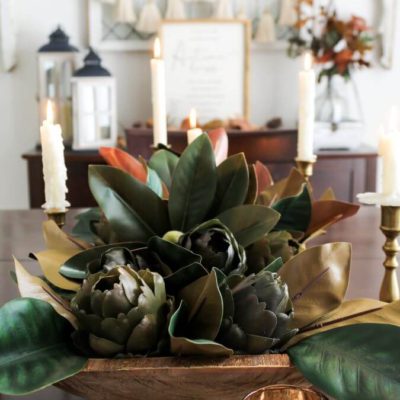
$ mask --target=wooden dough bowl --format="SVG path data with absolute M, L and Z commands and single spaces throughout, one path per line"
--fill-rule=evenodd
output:
M 184 358 L 149 358 L 114 360 L 90 359 L 87 368 L 77 375 L 61 382 L 56 385 L 68 392 L 90 400 L 230 400 L 242 400 L 247 396 L 261 388 L 268 387 L 268 392 L 250 396 L 250 400 L 294 400 L 318 400 L 324 398 L 316 392 L 303 389 L 311 386 L 291 363 L 287 355 L 262 355 L 260 356 L 236 356 L 224 359 Z

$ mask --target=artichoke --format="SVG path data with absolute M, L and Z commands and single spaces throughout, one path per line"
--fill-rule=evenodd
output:
M 225 304 L 234 311 L 229 315 L 225 315 L 221 329 L 217 339 L 219 343 L 240 353 L 251 354 L 258 354 L 277 351 L 292 337 L 296 334 L 297 330 L 288 329 L 293 316 L 293 307 L 289 296 L 288 287 L 276 273 L 264 270 L 258 274 L 241 280 L 237 276 L 227 282 L 234 287 L 230 290 L 232 297 L 229 302 L 229 288 L 223 286 L 221 291 Z
M 79 322 L 80 330 L 88 334 L 88 343 L 91 349 L 98 355 L 104 357 L 111 357 L 117 355 L 145 355 L 156 351 L 166 327 L 167 316 L 169 309 L 163 278 L 159 275 L 146 270 L 141 270 L 137 272 L 128 266 L 118 266 L 106 272 L 100 272 L 88 276 L 81 288 L 71 302 L 71 307 Z
M 213 268 L 217 268 L 225 274 L 243 274 L 246 270 L 246 256 L 244 248 L 238 244 L 234 236 L 230 230 L 218 220 L 210 220 L 196 227 L 189 232 L 181 236 L 179 240 L 180 245 L 190 251 L 201 256 L 201 263 L 209 272 Z
M 285 263 L 298 253 L 299 249 L 299 245 L 290 233 L 286 231 L 278 231 L 276 232 L 271 232 L 263 238 L 246 249 L 247 262 L 248 266 L 248 273 L 257 273 L 264 269 L 268 265 L 278 258 L 282 258 L 283 263 Z

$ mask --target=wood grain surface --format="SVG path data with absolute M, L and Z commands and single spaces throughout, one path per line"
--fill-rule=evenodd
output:
M 260 356 L 237 356 L 226 359 L 178 358 L 158 358 L 119 360 L 90 360 L 89 365 L 83 373 L 61 382 L 58 386 L 70 392 L 84 397 L 90 400 L 105 400 L 112 399 L 129 400 L 207 400 L 212 399 L 235 400 L 242 400 L 253 391 L 266 386 L 280 384 L 309 387 L 310 386 L 290 362 L 286 355 L 264 355 Z M 280 400 L 286 399 L 289 397 L 279 397 Z

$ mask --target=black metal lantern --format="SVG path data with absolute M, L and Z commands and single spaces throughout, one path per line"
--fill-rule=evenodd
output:
M 72 79 L 73 95 L 73 117 L 74 127 L 73 148 L 78 150 L 81 149 L 97 149 L 102 146 L 112 146 L 116 145 L 117 139 L 117 121 L 116 98 L 116 80 L 101 64 L 101 59 L 91 48 L 84 60 L 84 66 L 80 69 L 76 71 Z
M 72 100 L 71 79 L 76 68 L 76 55 L 79 49 L 69 44 L 69 38 L 59 26 L 50 36 L 50 41 L 39 49 L 38 54 L 38 71 L 40 120 L 43 121 L 46 117 L 46 109 L 47 101 L 51 100 L 54 106 L 55 122 L 61 125 L 64 140 L 67 144 L 72 142 Z

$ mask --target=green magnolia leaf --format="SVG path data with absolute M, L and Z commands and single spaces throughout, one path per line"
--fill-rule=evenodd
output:
M 187 286 L 179 293 L 179 297 L 188 305 L 188 318 L 184 330 L 188 337 L 192 339 L 198 339 L 215 340 L 220 329 L 223 313 L 223 306 L 222 297 L 220 291 L 215 268 L 210 274 L 201 278 Z
M 282 217 L 274 229 L 276 231 L 285 231 L 283 230 L 291 231 L 306 232 L 311 220 L 312 204 L 311 198 L 308 190 L 307 185 L 303 185 L 303 190 L 298 196 L 284 198 L 273 205 L 273 209 L 279 212 Z
M 75 225 L 72 231 L 72 235 L 76 237 L 80 238 L 90 243 L 96 242 L 97 238 L 97 234 L 93 229 L 93 224 L 99 222 L 101 219 L 101 212 L 99 208 L 92 208 L 84 212 L 83 212 L 76 216 L 77 223 Z
M 180 325 L 185 325 L 187 321 L 188 309 L 184 302 L 181 303 L 178 309 L 171 318 L 168 331 L 171 339 L 171 352 L 176 355 L 180 356 L 183 355 L 217 357 L 225 357 L 233 355 L 234 352 L 230 349 L 222 345 L 211 340 L 199 339 L 191 339 L 176 335 L 180 335 L 179 328 Z
M 240 244 L 245 248 L 260 239 L 266 234 L 272 230 L 277 223 L 280 217 L 279 213 L 272 209 L 261 205 L 243 205 L 228 210 L 220 214 L 217 218 L 232 231 L 238 242 Z
M 162 182 L 156 171 L 148 167 L 147 168 L 147 186 L 155 193 L 161 198 L 162 198 L 163 194 Z
M 196 262 L 182 268 L 168 276 L 164 278 L 166 288 L 168 293 L 172 295 L 176 294 L 185 287 L 209 273 L 200 263 Z
M 258 182 L 256 173 L 256 169 L 254 164 L 250 164 L 252 165 L 248 165 L 249 175 L 249 181 L 248 192 L 246 196 L 245 203 L 246 204 L 255 204 L 257 200 L 258 194 Z
M 336 399 L 345 400 L 391 400 L 400 398 L 400 348 L 398 344 L 400 336 L 400 328 L 395 326 L 378 324 L 361 324 L 332 330 L 309 338 L 289 349 L 288 353 L 292 361 L 311 383 Z
M 168 205 L 172 229 L 185 232 L 204 221 L 209 212 L 214 200 L 217 184 L 216 165 L 211 143 L 207 135 L 203 134 L 190 145 L 186 149 L 180 158 L 173 177 Z
M 83 251 L 68 259 L 61 267 L 59 271 L 61 275 L 69 279 L 82 280 L 87 277 L 88 271 L 87 267 L 89 262 L 101 257 L 106 251 L 112 248 L 119 247 L 127 248 L 132 250 L 140 248 L 146 246 L 142 243 L 134 242 L 123 242 L 125 243 L 111 244 L 112 245 L 99 246 Z
M 176 271 L 184 267 L 194 263 L 199 263 L 201 260 L 201 256 L 192 252 L 193 251 L 188 250 L 183 247 L 165 240 L 157 236 L 155 236 L 148 241 L 148 248 L 156 253 L 160 258 L 172 271 Z
M 158 175 L 168 188 L 169 190 L 171 187 L 173 174 L 178 163 L 179 157 L 169 151 L 165 150 L 158 150 L 153 154 L 148 163 L 149 167 L 156 171 Z
M 11 301 L 0 309 L 0 393 L 11 395 L 21 395 L 42 389 L 76 374 L 84 368 L 87 362 L 87 358 L 76 355 L 72 350 L 70 335 L 73 329 L 69 323 L 55 312 L 51 305 L 40 300 L 25 298 Z
M 119 241 L 145 241 L 156 234 L 162 235 L 169 230 L 169 226 L 167 209 L 165 204 L 160 197 L 145 185 L 121 170 L 111 167 L 99 165 L 89 167 L 89 184 L 92 192 L 96 200 L 109 222 Z
M 240 153 L 228 158 L 218 166 L 217 171 L 218 180 L 215 198 L 216 214 L 220 213 L 231 208 L 242 205 L 245 202 L 249 185 L 249 172 L 246 159 L 243 153 Z

